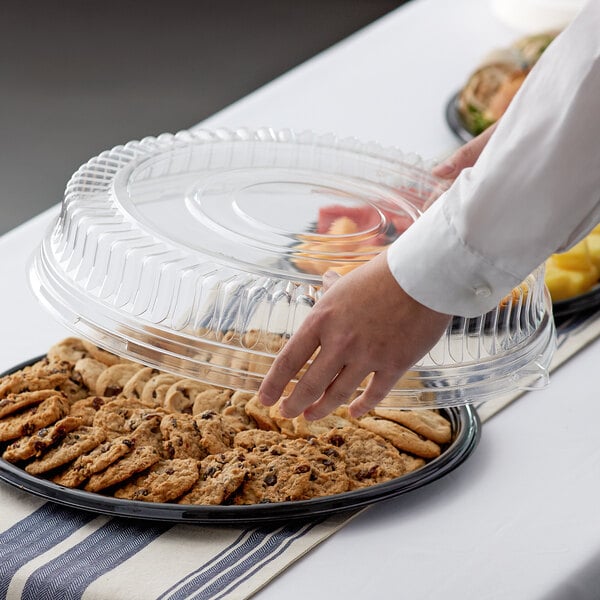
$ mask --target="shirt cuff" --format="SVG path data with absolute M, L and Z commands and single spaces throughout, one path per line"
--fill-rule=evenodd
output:
M 494 265 L 493 261 L 468 246 L 455 229 L 450 215 L 445 214 L 443 195 L 410 227 L 388 248 L 387 255 L 388 266 L 397 282 L 403 290 L 420 303 L 441 313 L 469 317 L 481 315 L 495 308 L 502 298 L 521 283 L 519 279 Z

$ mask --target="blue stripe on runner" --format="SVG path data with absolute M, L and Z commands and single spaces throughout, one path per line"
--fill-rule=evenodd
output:
M 295 538 L 299 533 L 304 534 L 306 525 L 297 524 L 284 527 L 265 527 L 252 531 L 244 542 L 239 544 L 240 538 L 221 553 L 219 561 L 212 560 L 206 563 L 202 567 L 179 582 L 164 594 L 160 596 L 158 600 L 182 600 L 190 598 L 195 592 L 208 585 L 206 589 L 199 592 L 198 598 L 212 598 L 222 591 L 241 575 L 245 577 L 249 569 L 256 569 L 257 563 L 262 562 L 272 554 L 277 552 L 281 545 L 291 538 Z M 230 569 L 228 573 L 220 576 L 226 569 Z
M 230 545 L 226 553 L 222 553 L 220 560 L 216 561 L 212 560 L 206 563 L 182 580 L 172 588 L 177 588 L 173 594 L 160 596 L 159 600 L 165 599 L 172 600 L 181 600 L 189 598 L 189 594 L 196 591 L 201 587 L 207 584 L 224 570 L 255 550 L 268 537 L 275 531 L 282 527 L 272 528 L 274 527 L 258 529 L 247 532 L 249 534 L 242 543 Z
M 245 530 L 237 537 L 235 541 L 225 548 L 206 563 L 201 567 L 204 569 L 219 560 L 222 556 L 231 551 L 231 549 L 236 547 L 249 533 L 249 531 Z M 156 600 L 164 600 L 168 598 L 170 593 L 177 589 L 187 578 L 193 575 L 192 573 L 172 586 L 157 598 Z
M 191 598 L 210 598 L 216 600 L 224 599 L 228 594 L 244 583 L 258 571 L 278 557 L 290 547 L 294 542 L 302 537 L 317 525 L 320 521 L 306 526 L 306 528 L 287 538 L 284 544 L 280 546 L 278 550 L 272 551 L 266 560 L 264 558 L 260 559 L 260 564 L 256 564 L 256 560 L 253 561 L 254 567 L 249 568 L 244 564 L 239 565 L 234 569 L 235 575 L 229 577 L 230 581 L 223 581 L 220 586 L 220 590 L 224 590 L 219 596 L 205 596 L 204 592 L 198 596 L 195 595 Z M 230 585 L 233 581 L 234 585 Z
M 23 590 L 22 600 L 79 600 L 88 586 L 99 577 L 126 561 L 173 526 L 169 524 L 157 525 L 146 522 L 133 522 L 122 519 L 113 519 L 68 550 L 32 573 Z
M 219 560 L 223 556 L 230 552 L 232 548 L 236 548 L 249 533 L 248 529 L 241 533 L 236 540 L 207 562 L 198 570 L 188 575 L 172 586 L 159 596 L 158 596 L 156 600 L 167 600 L 174 597 L 169 595 L 176 590 L 180 586 L 190 577 L 201 570 L 207 568 L 211 565 Z
M 22 520 L 0 534 L 0 599 L 5 600 L 9 586 L 14 575 L 23 565 L 52 548 L 89 522 L 98 516 L 94 514 L 67 509 L 52 503 L 46 503 Z

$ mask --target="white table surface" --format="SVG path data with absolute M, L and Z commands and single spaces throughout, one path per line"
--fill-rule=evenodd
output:
M 598 497 L 600 493 L 600 407 L 596 379 L 600 342 L 594 342 L 556 372 L 548 389 L 528 394 L 485 423 L 480 447 L 466 463 L 443 479 L 411 493 L 370 508 L 291 567 L 258 594 L 260 600 L 322 598 L 384 598 L 509 599 L 514 600 L 600 598 L 600 526 Z M 204 127 L 262 126 L 327 131 L 396 146 L 431 158 L 443 155 L 456 144 L 444 121 L 444 104 L 486 52 L 510 42 L 519 35 L 493 19 L 485 0 L 415 0 L 202 123 Z M 0 370 L 37 355 L 69 332 L 51 320 L 28 289 L 26 273 L 30 257 L 57 212 L 54 208 L 0 238 Z

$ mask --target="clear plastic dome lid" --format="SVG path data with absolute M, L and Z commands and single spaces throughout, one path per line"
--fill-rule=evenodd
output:
M 275 355 L 299 326 L 321 294 L 322 274 L 331 269 L 342 275 L 376 255 L 419 218 L 426 206 L 443 192 L 446 184 L 432 177 L 427 166 L 418 156 L 334 136 L 265 129 L 183 132 L 121 145 L 90 160 L 73 175 L 67 186 L 60 215 L 34 259 L 30 274 L 32 287 L 45 306 L 76 333 L 120 355 L 188 377 L 248 391 L 257 390 Z M 436 347 L 399 381 L 383 404 L 401 407 L 447 406 L 482 400 L 516 387 L 530 387 L 545 383 L 553 345 L 551 306 L 540 268 L 493 312 L 474 319 L 456 318 Z

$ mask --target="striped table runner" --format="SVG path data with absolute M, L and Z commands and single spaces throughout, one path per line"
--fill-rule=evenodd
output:
M 101 516 L 42 501 L 2 483 L 0 490 L 0 599 L 45 600 L 145 600 L 220 599 L 235 600 L 248 598 L 286 567 L 343 526 L 353 515 L 341 515 L 307 522 L 247 528 L 165 524 L 156 522 Z
M 0 482 L 0 600 L 158 600 L 207 599 L 240 600 L 247 599 L 305 553 L 341 528 L 358 513 L 338 515 L 309 522 L 242 528 L 218 526 L 178 525 L 103 516 L 67 508 L 37 498 Z M 578 316 L 561 322 L 558 333 L 558 347 L 553 366 L 557 367 L 600 334 L 600 313 Z M 478 409 L 484 422 L 517 398 L 518 393 L 483 404 Z

